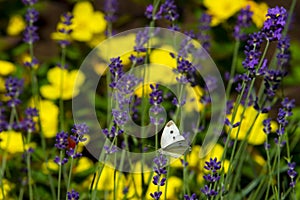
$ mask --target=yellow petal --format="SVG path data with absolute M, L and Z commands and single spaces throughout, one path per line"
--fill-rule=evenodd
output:
M 20 132 L 10 131 L 3 131 L 5 132 L 1 132 L 0 137 L 1 141 L 0 144 L 0 148 L 8 152 L 13 154 L 14 153 L 24 152 L 24 147 L 23 142 L 22 135 Z
M 104 17 L 105 16 L 102 12 L 98 11 L 95 11 L 97 12 L 94 12 L 92 18 L 91 18 L 89 23 L 91 32 L 96 33 L 100 33 L 105 31 L 107 25 L 106 21 Z
M 170 67 L 171 68 L 175 68 L 177 67 L 177 63 L 176 59 L 172 58 L 170 55 L 170 51 L 165 51 L 163 46 L 162 49 L 156 49 L 151 52 L 150 57 L 150 62 L 153 63 L 159 64 Z
M 74 18 L 79 16 L 83 16 L 92 15 L 92 14 L 94 10 L 92 4 L 88 1 L 83 1 L 76 3 L 73 9 L 73 12 L 72 12 L 74 16 Z
M 252 19 L 255 25 L 259 28 L 261 28 L 262 27 L 264 22 L 266 19 L 266 15 L 268 10 L 268 6 L 267 4 L 263 2 L 259 3 L 255 3 L 257 2 L 250 0 L 252 1 L 249 1 L 245 2 L 245 4 L 250 6 L 250 9 L 253 13 Z
M 55 87 L 51 85 L 44 85 L 40 87 L 40 89 L 41 95 L 47 99 L 51 99 L 54 100 L 59 98 L 60 96 L 60 89 L 57 87 Z
M 42 100 L 41 102 L 40 100 L 40 112 L 39 110 L 40 115 L 42 128 L 45 138 L 52 138 L 56 136 L 58 129 L 57 130 L 58 122 L 58 118 L 59 110 L 57 106 L 51 101 L 46 100 Z
M 0 60 L 0 75 L 6 76 L 12 73 L 16 70 L 16 68 L 14 64 L 8 61 Z
M 26 25 L 26 24 L 23 18 L 21 18 L 23 17 L 19 15 L 15 15 L 11 17 L 8 23 L 7 30 L 7 34 L 11 36 L 15 36 L 18 35 L 25 29 Z
M 212 21 L 211 25 L 213 26 L 217 25 L 222 22 L 225 21 L 239 11 L 245 4 L 245 0 L 213 0 L 215 1 L 208 0 L 204 0 L 203 2 L 204 6 L 208 8 L 208 12 L 211 16 L 212 14 Z
M 250 129 L 251 128 L 251 132 L 249 133 L 248 142 L 250 144 L 256 145 L 260 145 L 264 143 L 266 139 L 266 135 L 263 131 L 263 120 L 267 119 L 268 115 L 266 114 L 261 114 L 261 112 L 255 121 L 255 116 L 257 115 L 257 111 L 252 107 L 248 107 L 245 111 L 242 123 L 241 124 L 239 133 L 237 132 L 239 129 L 238 127 L 232 129 L 230 136 L 233 140 L 234 139 L 238 136 L 237 138 L 238 140 L 242 140 L 246 138 L 247 133 Z M 240 122 L 241 120 L 241 116 L 244 109 L 244 107 L 240 105 L 237 111 L 237 112 L 234 123 Z M 233 115 L 227 115 L 228 119 L 231 120 L 232 116 Z M 230 128 L 226 127 L 228 131 L 229 129 Z

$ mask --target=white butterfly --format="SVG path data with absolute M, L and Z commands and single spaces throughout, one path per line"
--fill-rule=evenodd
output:
M 190 152 L 191 147 L 188 144 L 184 137 L 180 134 L 179 130 L 174 122 L 171 119 L 166 125 L 163 131 L 161 138 L 161 149 L 159 149 L 159 152 L 163 154 L 171 156 L 177 158 L 181 157 L 188 149 Z

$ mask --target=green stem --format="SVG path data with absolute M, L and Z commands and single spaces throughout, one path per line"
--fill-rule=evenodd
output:
M 68 193 L 70 186 L 72 174 L 72 171 L 74 159 L 72 156 L 71 158 L 69 170 L 69 172 L 67 184 L 67 190 L 66 190 Z M 77 152 L 78 146 L 77 144 L 74 151 L 74 154 Z M 68 199 L 66 195 L 66 200 Z
M 236 64 L 238 56 L 238 52 L 240 44 L 240 40 L 237 40 L 235 43 L 233 56 L 231 65 L 231 69 L 229 81 L 226 89 L 226 96 L 229 97 L 231 89 L 233 83 L 233 79 L 236 68 Z
M 26 158 L 27 168 L 28 183 L 29 193 L 30 200 L 34 199 L 33 198 L 32 184 L 31 181 L 32 183 L 31 178 L 31 169 L 30 156 L 30 152 L 27 150 Z M 27 134 L 27 144 L 29 144 L 31 139 L 31 131 L 28 131 Z
M 61 180 L 62 168 L 62 164 L 59 164 L 59 168 L 58 181 L 57 195 L 57 199 L 60 199 L 60 194 Z M 62 163 L 63 154 L 63 151 L 61 150 L 60 149 L 60 154 L 59 158 Z
M 66 49 L 64 48 L 62 48 L 61 61 L 61 66 L 60 83 L 60 91 L 59 106 L 60 116 L 59 114 L 60 118 L 60 130 L 64 130 L 64 107 L 63 100 L 64 84 L 64 70 L 66 70 L 65 67 L 65 61 Z
M 278 200 L 280 200 L 280 195 L 281 197 L 280 192 L 280 166 L 281 152 L 281 148 L 280 150 L 281 146 L 282 136 L 279 136 L 278 140 L 277 149 L 277 183 L 278 197 L 277 195 Z M 280 125 L 279 130 L 281 127 Z

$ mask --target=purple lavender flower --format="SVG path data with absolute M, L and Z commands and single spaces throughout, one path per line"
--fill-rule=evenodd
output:
M 107 155 L 108 154 L 112 154 L 118 151 L 118 147 L 117 147 L 114 145 L 110 146 L 112 147 L 108 146 L 104 145 L 106 146 L 103 147 Z
M 89 132 L 89 130 L 88 126 L 84 123 L 80 124 L 74 124 L 73 129 L 72 127 L 71 131 L 74 135 L 69 136 L 76 142 L 74 143 L 78 144 L 79 142 L 83 142 L 87 140 L 87 138 L 83 138 L 85 137 L 83 136 Z
M 167 160 L 164 155 L 160 155 L 156 157 L 155 157 L 153 161 L 156 166 L 153 167 L 154 170 L 156 174 L 160 175 L 165 174 L 166 174 L 167 170 L 166 172 L 165 165 L 167 164 Z
M 277 59 L 278 66 L 282 66 L 281 67 L 287 66 L 288 62 L 290 59 L 290 53 L 289 49 L 290 45 L 290 40 L 288 36 L 285 37 L 280 39 L 278 43 L 277 47 L 279 50 L 278 54 L 276 55 Z
M 265 142 L 264 145 L 265 150 L 268 151 L 270 149 L 271 145 L 269 143 Z
M 7 130 L 9 125 L 8 121 L 7 121 L 5 113 L 5 109 L 1 107 L 0 107 L 0 133 L 3 131 Z M 0 102 L 0 104 L 2 107 L 2 102 Z
M 148 42 L 150 38 L 149 33 L 149 29 L 146 28 L 144 31 L 140 31 L 136 34 L 134 50 L 136 52 L 146 52 L 146 48 L 144 47 L 147 42 Z
M 25 116 L 24 120 L 20 122 L 20 128 L 26 131 L 26 132 L 30 132 L 31 133 L 35 131 L 35 127 L 36 123 L 34 122 L 33 117 L 39 116 L 38 115 L 38 110 L 35 108 L 30 108 L 30 107 L 25 110 Z
M 72 158 L 74 159 L 82 157 L 82 153 L 78 153 L 74 151 L 76 150 L 72 148 L 68 148 L 70 149 L 66 150 L 66 155 L 67 155 Z
M 263 26 L 262 31 L 264 34 L 265 38 L 269 40 L 269 41 L 280 40 L 282 32 L 286 23 L 287 16 L 288 14 L 285 8 L 276 6 L 275 8 L 270 8 L 268 9 L 267 18 Z
M 155 200 L 159 200 L 161 195 L 162 195 L 162 192 L 161 191 L 157 192 L 157 191 L 153 193 L 150 193 L 150 196 Z
M 213 189 L 210 189 L 206 184 L 203 189 L 202 187 L 200 190 L 204 195 L 208 197 L 215 196 L 219 193 Z
M 58 31 L 64 35 L 63 38 L 65 39 L 58 40 L 59 45 L 60 43 L 61 48 L 65 48 L 66 46 L 70 45 L 71 42 L 70 41 L 68 38 L 72 31 L 71 27 L 72 23 L 73 15 L 71 13 L 67 12 L 68 13 L 64 13 L 61 18 L 61 23 L 64 24 L 63 28 L 60 28 Z
M 22 2 L 24 5 L 31 6 L 37 3 L 38 0 L 22 0 Z
M 131 112 L 132 118 L 133 120 L 137 120 L 138 118 L 138 106 L 141 105 L 141 98 L 136 95 L 134 95 L 133 100 L 133 104 L 131 108 Z
M 121 61 L 120 57 L 116 57 L 118 58 L 112 58 L 110 59 L 111 63 L 109 65 L 110 72 L 112 76 L 111 77 L 112 81 L 109 86 L 112 88 L 115 88 L 118 80 L 121 78 L 124 73 L 123 70 L 122 59 Z
M 23 41 L 29 44 L 32 44 L 38 40 L 39 40 L 39 37 L 37 33 L 38 27 L 36 26 L 34 26 L 34 24 L 38 19 L 38 15 L 39 15 L 38 11 L 37 11 L 33 8 L 28 8 L 26 13 L 25 18 L 28 24 L 24 31 L 23 36 Z
M 268 99 L 273 99 L 276 93 L 277 88 L 278 89 L 281 82 L 284 76 L 286 76 L 286 72 L 281 70 L 270 69 L 265 71 L 264 79 L 264 83 L 265 87 L 264 92 L 266 95 Z
M 158 125 L 163 123 L 164 121 L 165 120 L 161 117 L 160 116 L 164 110 L 163 109 L 160 105 L 163 101 L 163 94 L 162 90 L 159 90 L 159 84 L 154 85 L 150 84 L 151 91 L 150 96 L 150 100 L 149 98 L 150 103 L 152 106 L 150 109 L 150 122 L 155 125 Z
M 111 128 L 110 132 L 107 128 L 103 129 L 103 133 L 106 137 L 113 138 L 117 136 L 122 134 L 124 131 L 120 129 L 120 130 L 117 131 L 117 129 L 115 125 L 114 124 Z
M 127 75 L 123 75 L 121 79 L 119 80 L 117 86 L 116 84 L 116 88 L 119 92 L 119 93 L 123 99 L 125 95 L 131 94 L 133 93 L 135 88 L 138 84 L 142 82 L 142 79 L 136 77 L 135 75 L 131 74 L 125 74 Z
M 56 156 L 54 160 L 54 162 L 58 164 L 59 165 L 63 165 L 67 163 L 68 162 L 68 158 L 62 158 L 61 160 L 59 156 Z
M 167 173 L 167 172 L 165 168 L 166 164 L 167 164 L 167 160 L 164 155 L 161 154 L 159 155 L 153 159 L 154 166 L 153 169 L 156 175 L 153 178 L 152 183 L 155 185 L 161 186 L 165 185 L 166 179 L 165 177 L 161 177 Z M 153 193 L 150 194 L 153 199 L 159 199 L 160 195 L 157 195 L 161 193 L 162 192 L 158 191 L 153 194 Z
M 236 124 L 231 124 L 230 120 L 227 118 L 225 120 L 225 124 L 230 127 L 233 128 L 235 128 L 239 126 L 240 124 L 240 122 L 234 123 Z
M 186 97 L 185 96 L 181 98 L 180 103 L 176 97 L 173 98 L 172 103 L 174 105 L 177 107 L 182 107 L 186 102 Z
M 263 129 L 264 133 L 268 135 L 271 131 L 271 118 L 269 118 L 264 120 L 263 119 L 263 124 L 264 128 Z
M 198 39 L 200 42 L 203 48 L 207 51 L 209 51 L 210 47 L 210 36 L 208 32 L 209 32 L 211 28 L 210 25 L 212 18 L 212 16 L 206 13 L 201 14 L 199 30 Z
M 156 15 L 153 15 L 153 6 L 154 5 L 150 4 L 146 7 L 145 15 L 148 19 L 155 20 L 157 20 L 162 18 L 162 7 L 160 7 L 159 11 L 154 14 Z
M 57 132 L 56 139 L 55 147 L 60 150 L 66 149 L 68 144 L 68 133 L 67 133 L 63 131 L 62 131 L 58 133 Z
M 114 122 L 120 126 L 124 125 L 128 121 L 129 117 L 127 112 L 125 111 L 121 111 L 116 109 L 112 109 L 112 114 L 114 118 Z
M 291 178 L 290 187 L 294 188 L 296 183 L 295 178 L 297 176 L 297 172 L 295 171 L 296 163 L 294 162 L 289 162 L 288 164 L 288 168 L 289 168 L 287 173 L 290 178 Z
M 10 97 L 11 98 L 7 103 L 9 107 L 14 107 L 20 104 L 21 102 L 20 98 L 19 100 L 18 98 L 21 93 L 23 89 L 23 87 L 24 81 L 16 78 L 10 77 L 8 77 L 5 82 L 6 93 L 5 95 Z
M 186 194 L 184 195 L 184 199 L 187 200 L 198 200 L 196 194 L 194 193 L 190 196 Z
M 221 167 L 221 162 L 216 160 L 218 159 L 216 158 L 212 159 L 211 157 L 209 162 L 205 162 L 205 166 L 204 167 L 205 169 L 210 171 L 210 174 L 206 175 L 203 176 L 203 177 L 210 185 L 215 182 L 219 180 L 220 178 L 218 171 Z M 214 196 L 218 194 L 218 192 L 212 189 L 207 185 L 205 185 L 204 188 L 201 189 L 201 192 L 207 196 L 207 197 Z
M 242 29 L 250 27 L 252 21 L 252 17 L 253 13 L 254 12 L 250 11 L 250 7 L 249 5 L 245 8 L 241 9 L 241 10 L 238 16 L 237 22 L 234 28 L 234 36 L 236 40 L 244 40 L 246 36 L 246 35 L 242 33 Z
M 221 167 L 221 163 L 219 160 L 217 163 L 217 158 L 212 159 L 211 157 L 209 162 L 206 161 L 205 164 L 204 168 L 208 170 L 214 172 L 212 173 L 216 173 L 218 169 L 219 170 Z
M 104 11 L 106 15 L 105 16 L 105 20 L 110 23 L 111 23 L 117 20 L 116 12 L 118 7 L 118 1 L 116 0 L 105 0 L 104 5 Z
M 151 87 L 152 91 L 150 94 L 150 104 L 155 106 L 161 104 L 163 100 L 162 94 L 163 94 L 161 90 L 158 89 L 159 85 L 159 84 L 154 85 L 150 84 L 150 89 Z
M 168 21 L 173 22 L 179 18 L 179 15 L 177 11 L 177 6 L 175 4 L 174 0 L 166 0 L 164 4 L 161 5 L 161 9 L 165 19 L 170 20 Z
M 39 63 L 37 59 L 35 57 L 30 60 L 32 61 L 26 61 L 24 62 L 24 66 L 29 67 L 31 68 L 35 66 Z
M 30 23 L 34 23 L 37 22 L 39 16 L 39 12 L 33 8 L 28 8 L 26 14 L 25 13 L 25 18 L 26 22 Z
M 12 77 L 8 77 L 5 82 L 5 86 L 6 90 L 7 91 L 6 96 L 8 96 L 12 98 L 18 97 L 22 91 L 24 83 L 23 79 L 20 79 Z
M 292 107 L 293 109 L 295 105 L 295 101 L 294 99 L 290 100 L 286 97 L 286 99 L 285 97 L 281 103 L 282 107 L 283 108 L 279 108 L 279 111 L 277 117 L 277 122 L 278 122 L 280 126 L 277 131 L 277 134 L 280 135 L 284 134 L 284 128 L 287 126 L 288 122 L 287 118 L 292 115 Z
M 67 192 L 67 196 L 68 200 L 79 200 L 79 194 L 80 193 L 76 192 L 73 188 L 71 192 Z

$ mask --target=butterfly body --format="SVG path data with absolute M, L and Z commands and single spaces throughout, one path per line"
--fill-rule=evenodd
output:
M 190 147 L 184 137 L 180 134 L 179 130 L 173 121 L 171 119 L 166 125 L 163 131 L 161 138 L 161 146 L 160 153 L 167 155 L 169 155 L 176 158 L 180 157 L 188 150 L 190 150 Z

